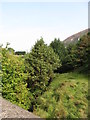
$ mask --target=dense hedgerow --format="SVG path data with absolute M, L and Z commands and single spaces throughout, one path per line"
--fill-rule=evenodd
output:
M 29 91 L 27 87 L 26 78 L 27 80 L 27 74 L 23 72 L 25 71 L 24 63 L 23 59 L 18 56 L 16 56 L 8 51 L 6 48 L 2 48 L 2 74 L 3 72 L 2 79 L 2 96 L 7 99 L 14 103 L 15 103 L 23 108 L 28 109 L 29 109 L 31 103 L 30 98 L 32 97 L 30 92 Z

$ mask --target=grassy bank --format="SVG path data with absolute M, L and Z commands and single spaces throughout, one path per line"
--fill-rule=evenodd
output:
M 47 90 L 42 96 L 38 98 L 37 102 L 37 106 L 34 110 L 34 113 L 38 115 L 43 118 L 87 118 L 88 110 L 88 102 L 87 98 L 88 94 L 88 76 L 74 72 L 70 72 L 72 73 L 56 74 L 56 75 L 53 81 L 47 89 Z

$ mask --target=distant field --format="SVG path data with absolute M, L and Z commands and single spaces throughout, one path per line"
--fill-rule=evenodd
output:
M 40 97 L 38 98 L 37 103 L 37 107 L 34 111 L 34 113 L 38 115 L 43 118 L 87 118 L 88 112 L 88 98 L 87 100 L 88 94 L 88 76 L 82 74 L 71 72 L 72 73 L 56 74 L 54 79 L 50 86 L 48 87 L 46 92 Z

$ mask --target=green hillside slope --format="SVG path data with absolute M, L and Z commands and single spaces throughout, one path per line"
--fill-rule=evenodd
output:
M 51 118 L 49 119 L 56 118 L 87 118 L 88 110 L 88 102 L 87 98 L 88 94 L 88 77 L 85 75 L 74 73 L 66 73 L 62 74 L 56 74 L 56 76 L 51 84 L 47 90 L 42 96 L 38 98 L 37 103 L 37 107 L 34 111 L 34 113 L 38 115 L 43 118 Z

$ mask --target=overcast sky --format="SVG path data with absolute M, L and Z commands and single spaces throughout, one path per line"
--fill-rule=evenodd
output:
M 46 2 L 48 3 L 42 2 L 18 2 L 3 2 L 1 5 L 2 22 L 1 27 L 2 28 L 0 38 L 1 36 L 0 43 L 2 43 L 5 45 L 6 42 L 8 42 L 11 44 L 10 47 L 13 47 L 16 51 L 21 50 L 29 51 L 34 44 L 37 39 L 40 39 L 41 35 L 43 37 L 46 44 L 48 44 L 56 38 L 60 38 L 60 40 L 63 40 L 71 35 L 80 31 L 88 28 L 88 2 Z

